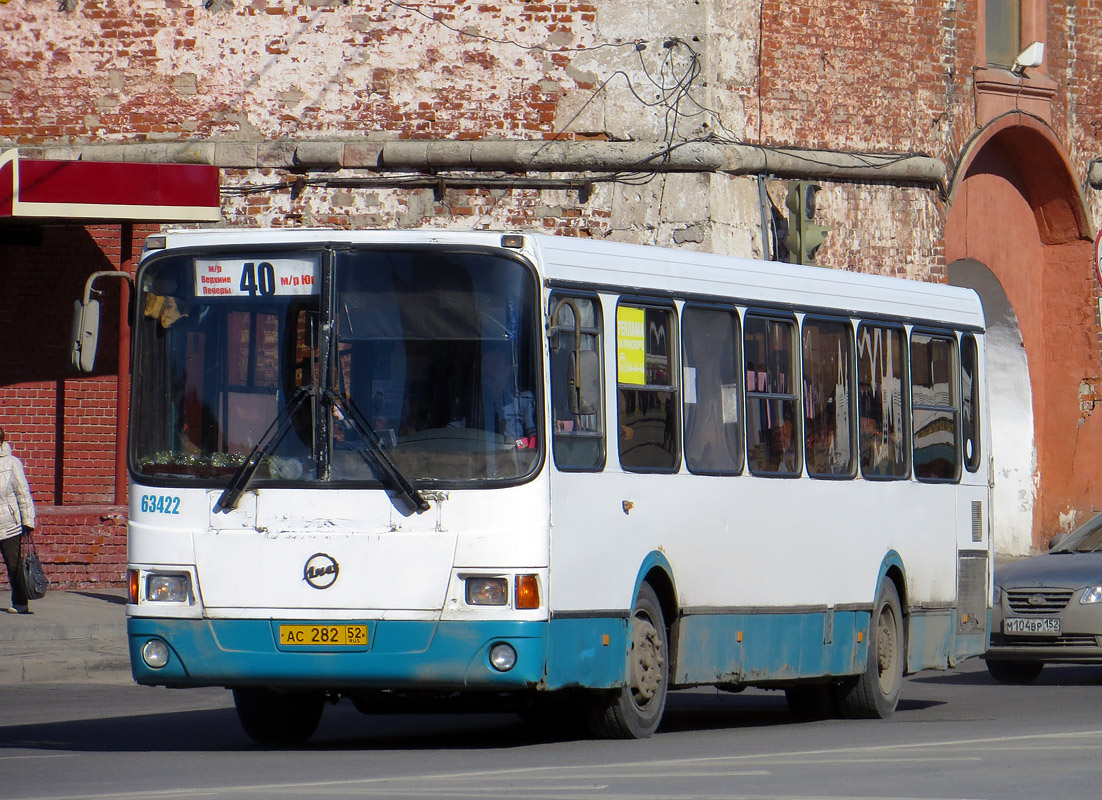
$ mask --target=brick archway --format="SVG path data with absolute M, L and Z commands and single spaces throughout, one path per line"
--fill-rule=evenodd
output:
M 950 205 L 945 230 L 946 264 L 967 260 L 984 264 L 998 282 L 1018 322 L 1029 371 L 1003 379 L 1026 381 L 1032 401 L 1034 446 L 1032 545 L 1041 548 L 1055 532 L 1066 529 L 1102 504 L 1102 409 L 1093 414 L 1093 401 L 1102 373 L 1091 229 L 1083 201 L 1061 143 L 1040 119 L 1017 112 L 996 119 L 975 138 L 962 156 L 950 193 Z M 1002 468 L 1022 469 L 1022 464 L 1000 465 L 997 447 L 994 453 L 996 481 Z M 992 420 L 996 428 L 1014 420 Z

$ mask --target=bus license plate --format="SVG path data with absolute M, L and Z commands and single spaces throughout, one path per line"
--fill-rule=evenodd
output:
M 279 626 L 280 646 L 314 646 L 365 647 L 368 642 L 367 626 L 363 624 L 333 624 L 329 625 L 309 624 L 283 624 Z
M 1039 618 L 1035 619 L 1019 618 L 1005 618 L 1003 624 L 1003 633 L 1008 634 L 1017 634 L 1057 636 L 1061 635 L 1061 620 L 1057 618 Z

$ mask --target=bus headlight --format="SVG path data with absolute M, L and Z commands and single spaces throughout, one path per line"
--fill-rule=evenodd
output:
M 498 577 L 470 576 L 465 579 L 465 596 L 467 605 L 479 605 L 502 606 L 506 605 L 508 601 L 508 582 L 506 578 Z
M 151 639 L 144 644 L 141 651 L 143 661 L 150 667 L 156 669 L 162 668 L 168 663 L 169 657 L 169 651 L 166 643 L 159 639 Z
M 188 574 L 166 574 L 152 573 L 147 576 L 146 581 L 145 602 L 162 602 L 187 603 L 190 599 L 190 582 Z

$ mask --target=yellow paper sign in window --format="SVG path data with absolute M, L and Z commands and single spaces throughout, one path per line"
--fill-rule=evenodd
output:
M 645 385 L 645 309 L 621 306 L 617 310 L 617 347 L 618 381 L 622 384 Z

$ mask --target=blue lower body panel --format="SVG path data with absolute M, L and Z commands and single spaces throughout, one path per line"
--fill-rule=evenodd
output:
M 149 685 L 198 686 L 262 685 L 284 687 L 486 690 L 511 691 L 536 688 L 549 689 L 577 686 L 604 688 L 623 685 L 626 666 L 627 638 L 626 619 L 604 619 L 545 621 L 368 621 L 368 644 L 360 647 L 288 647 L 279 644 L 279 624 L 304 624 L 301 620 L 201 620 L 130 617 L 128 621 L 130 660 L 136 682 Z M 489 651 L 497 643 L 509 643 L 517 653 L 516 666 L 505 673 L 490 664 Z M 151 668 L 142 658 L 142 649 L 150 639 L 159 639 L 169 647 L 169 661 L 161 668 Z
M 698 685 L 718 683 L 759 684 L 855 674 L 863 672 L 867 657 L 867 636 L 863 635 L 868 629 L 870 614 L 865 611 L 825 612 L 702 614 L 683 617 L 679 624 L 676 674 L 671 679 L 679 685 Z

